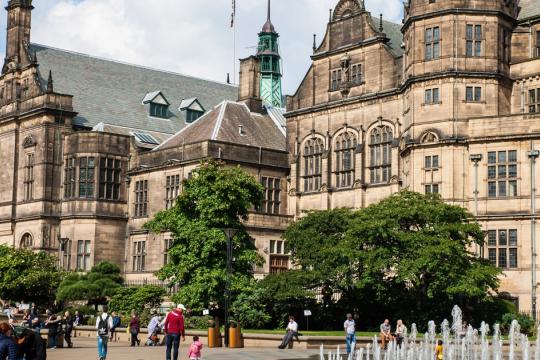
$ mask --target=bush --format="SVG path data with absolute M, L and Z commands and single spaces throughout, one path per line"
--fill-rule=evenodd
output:
M 187 328 L 192 329 L 206 329 L 210 327 L 211 326 L 210 322 L 214 320 L 211 316 L 191 316 L 186 318 L 186 324 Z
M 135 288 L 120 288 L 117 292 L 110 300 L 109 305 L 111 311 L 124 312 L 128 314 L 132 311 L 136 311 L 141 314 L 146 310 L 157 307 L 161 304 L 166 293 L 165 289 L 157 286 L 149 285 Z
M 517 320 L 521 328 L 521 332 L 527 335 L 532 335 L 535 330 L 535 324 L 533 319 L 529 315 L 523 314 L 508 313 L 503 315 L 500 326 L 502 332 L 508 334 L 513 320 Z

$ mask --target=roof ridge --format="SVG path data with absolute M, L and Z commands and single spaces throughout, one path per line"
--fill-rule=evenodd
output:
M 49 49 L 63 52 L 69 54 L 90 58 L 102 61 L 105 61 L 122 65 L 134 67 L 158 72 L 172 75 L 181 76 L 187 78 L 218 84 L 227 86 L 232 87 L 238 87 L 237 85 L 213 80 L 200 77 L 197 77 L 177 72 L 165 70 L 143 65 L 137 64 L 132 63 L 125 61 L 116 60 L 104 57 L 97 56 L 75 51 L 63 49 L 47 45 L 41 44 L 35 42 L 31 42 L 30 46 L 37 46 L 45 49 Z
M 216 122 L 211 138 L 211 140 L 216 140 L 223 121 L 224 116 L 226 108 L 229 102 L 228 100 L 224 100 L 220 105 L 222 105 L 220 112 L 216 121 Z

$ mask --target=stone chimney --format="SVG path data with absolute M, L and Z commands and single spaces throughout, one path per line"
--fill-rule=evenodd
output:
M 259 61 L 256 56 L 251 56 L 240 60 L 239 86 L 238 93 L 238 101 L 243 102 L 247 105 L 252 112 L 262 113 L 262 101 L 260 97 L 260 82 Z

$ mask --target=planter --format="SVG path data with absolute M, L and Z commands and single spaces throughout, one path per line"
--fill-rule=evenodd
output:
M 219 328 L 220 327 L 211 327 L 209 328 L 208 329 L 208 347 L 211 348 L 215 348 L 220 347 L 222 346 L 221 341 L 221 334 Z
M 243 348 L 241 330 L 240 326 L 236 326 L 238 327 L 230 327 L 229 330 L 229 348 Z

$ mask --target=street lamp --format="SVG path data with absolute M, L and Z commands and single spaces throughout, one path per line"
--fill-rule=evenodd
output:
M 224 339 L 226 348 L 229 346 L 229 318 L 230 296 L 231 279 L 232 269 L 232 239 L 238 231 L 238 229 L 228 228 L 221 229 L 225 234 L 227 238 L 227 278 L 226 283 L 225 302 L 225 306 L 224 310 L 225 312 L 225 322 L 224 327 L 225 335 Z
M 469 158 L 474 164 L 474 193 L 473 191 L 474 197 L 474 215 L 477 221 L 478 213 L 478 197 L 479 193 L 478 184 L 478 169 L 479 163 L 483 158 L 482 154 L 471 154 Z M 476 243 L 475 247 L 475 251 L 477 256 L 481 255 L 480 254 L 478 250 L 478 246 Z
M 531 161 L 531 230 L 531 258 L 532 256 L 531 265 L 531 302 L 532 318 L 536 324 L 537 313 L 536 315 L 537 300 L 536 293 L 537 289 L 536 272 L 536 206 L 535 202 L 536 198 L 535 171 L 535 166 L 536 160 L 540 155 L 540 151 L 532 149 L 527 154 Z

